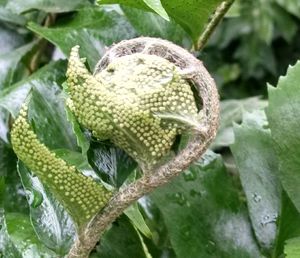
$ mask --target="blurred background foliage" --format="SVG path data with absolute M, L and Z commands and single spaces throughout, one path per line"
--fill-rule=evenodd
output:
M 300 53 L 300 3 L 296 0 L 289 0 L 285 1 L 277 0 L 259 0 L 255 1 L 247 0 L 238 0 L 234 5 L 223 22 L 218 27 L 206 48 L 200 55 L 210 70 L 214 75 L 221 93 L 222 98 L 241 98 L 258 95 L 266 96 L 266 82 L 276 86 L 279 75 L 285 74 L 288 65 L 292 65 L 299 59 Z

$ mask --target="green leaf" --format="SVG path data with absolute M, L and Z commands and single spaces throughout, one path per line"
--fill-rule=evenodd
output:
M 5 23 L 0 22 L 0 37 L 1 53 L 4 54 L 8 54 L 10 51 L 23 45 L 26 43 L 24 35 L 19 34 L 16 29 L 17 28 L 7 26 Z
M 144 235 L 149 238 L 151 238 L 152 234 L 141 213 L 137 204 L 138 203 L 135 203 L 130 206 L 124 211 L 125 215 L 129 218 L 134 226 Z
M 296 237 L 298 238 L 293 238 L 286 241 L 285 250 L 285 252 L 286 258 L 299 258 L 300 256 L 300 237 Z
M 18 65 L 22 58 L 35 46 L 35 42 L 32 42 L 14 50 L 6 54 L 1 54 L 0 57 L 0 90 L 4 89 L 8 87 L 13 83 L 16 82 L 14 78 L 15 76 Z
M 66 109 L 68 121 L 70 122 L 72 126 L 73 132 L 75 135 L 77 140 L 77 144 L 81 149 L 82 155 L 86 156 L 90 146 L 90 143 L 87 138 L 82 131 L 78 122 L 76 118 L 73 113 L 72 113 L 68 107 L 64 108 Z
M 121 186 L 128 177 L 135 169 L 137 167 L 137 163 L 129 156 L 122 150 L 109 144 L 105 143 L 101 143 L 91 142 L 91 147 L 88 153 L 88 159 L 90 164 L 93 168 L 101 177 L 105 181 L 118 188 Z
M 6 227 L 10 239 L 20 254 L 22 254 L 22 258 L 42 257 L 49 258 L 58 256 L 52 251 L 46 248 L 40 241 L 37 237 L 33 229 L 29 218 L 23 214 L 17 213 L 7 213 L 5 216 Z
M 152 9 L 158 14 L 166 20 L 169 21 L 169 17 L 167 13 L 162 5 L 160 0 L 143 0 L 145 3 L 147 5 Z
M 25 193 L 18 175 L 16 166 L 17 162 L 17 158 L 14 153 L 12 149 L 5 143 L 0 139 L 0 177 L 2 181 L 4 189 L 2 190 L 4 191 L 2 201 L 2 208 L 4 208 L 6 212 L 18 212 L 28 214 L 28 207 L 25 196 Z
M 12 12 L 6 8 L 0 7 L 0 20 L 7 22 L 8 22 L 23 26 L 26 24 L 26 19 L 22 16 L 16 14 Z
M 282 0 L 274 0 L 285 9 L 291 13 L 298 17 L 300 17 L 300 5 L 298 0 L 288 0 L 290 1 Z
M 279 231 L 277 233 L 276 245 L 273 252 L 273 256 L 271 257 L 280 257 L 283 253 L 284 245 L 286 240 L 296 237 L 300 235 L 300 214 L 295 207 L 287 195 L 283 190 L 282 197 L 281 208 L 281 212 L 279 217 L 279 221 L 277 222 Z
M 293 44 L 294 37 L 297 33 L 297 24 L 296 24 L 293 16 L 292 16 L 283 9 L 278 6 L 274 6 L 273 22 L 275 22 L 275 23 L 278 28 L 278 29 L 282 35 L 283 38 L 288 42 L 292 44 Z
M 85 8 L 78 11 L 75 16 L 62 22 L 54 27 L 49 28 L 43 27 L 33 23 L 29 23 L 28 28 L 34 32 L 45 38 L 61 49 L 64 54 L 68 56 L 72 47 L 79 44 L 81 48 L 81 55 L 87 58 L 89 65 L 93 69 L 105 51 L 105 47 L 122 40 L 131 38 L 135 36 L 135 32 L 125 17 L 114 10 L 110 10 L 103 8 Z
M 238 193 L 231 176 L 227 172 L 220 157 L 212 152 L 207 152 L 200 161 L 191 166 L 186 172 L 176 178 L 167 185 L 154 191 L 150 196 L 153 201 L 161 211 L 167 228 L 172 246 L 178 258 L 186 257 L 193 258 L 204 257 L 208 258 L 213 257 L 254 257 L 261 257 L 252 232 L 245 205 L 239 198 Z
M 300 144 L 299 120 L 298 116 L 300 112 L 300 90 L 299 86 L 300 76 L 300 61 L 294 66 L 289 68 L 286 76 L 280 78 L 276 89 L 275 87 L 268 86 L 269 98 L 269 106 L 267 110 L 267 116 L 269 121 L 272 137 L 274 141 L 274 145 L 279 163 L 279 174 L 283 187 L 300 213 L 300 172 L 299 168 Z
M 221 119 L 220 124 L 216 138 L 211 146 L 214 148 L 224 147 L 228 146 L 234 142 L 233 123 L 240 123 L 242 120 L 242 116 L 244 111 L 250 112 L 257 109 L 262 109 L 266 107 L 267 103 L 265 100 L 261 100 L 258 96 L 239 100 L 225 100 L 221 101 Z
M 126 217 L 122 216 L 114 223 L 113 223 L 111 228 L 104 234 L 99 246 L 97 246 L 95 254 L 91 255 L 91 258 L 112 258 L 110 257 L 119 258 L 147 258 L 144 252 L 143 247 L 138 234 L 134 228 L 130 223 Z
M 61 84 L 65 78 L 65 67 L 66 63 L 63 61 L 58 61 L 56 62 L 52 62 L 40 69 L 36 72 L 27 78 L 17 83 L 5 90 L 0 93 L 0 107 L 2 107 L 9 111 L 14 117 L 16 117 L 22 104 L 23 104 L 31 88 L 36 85 L 40 87 L 47 85 L 54 85 Z
M 183 30 L 181 26 L 179 25 L 172 18 L 169 22 L 165 20 L 158 15 L 154 13 L 141 10 L 134 8 L 128 7 L 124 5 L 122 9 L 130 23 L 139 34 L 143 36 L 156 37 L 169 40 L 182 46 L 190 50 L 192 43 L 187 33 Z
M 243 123 L 239 127 L 237 124 L 234 128 L 235 142 L 231 147 L 239 172 L 242 185 L 246 195 L 250 217 L 256 237 L 262 247 L 266 252 L 270 253 L 274 245 L 277 229 L 276 221 L 280 214 L 281 196 L 281 187 L 277 177 L 278 173 L 277 157 L 273 148 L 273 144 L 270 130 L 265 128 L 268 124 L 266 119 L 265 112 L 256 110 L 252 113 L 244 113 Z
M 46 187 L 44 187 L 38 178 L 30 174 L 29 170 L 25 167 L 23 163 L 19 161 L 18 171 L 21 178 L 23 186 L 26 191 L 27 200 L 30 206 L 30 217 L 35 231 L 40 240 L 49 248 L 58 254 L 63 255 L 67 254 L 73 242 L 75 234 L 75 227 L 69 215 L 62 206 L 53 196 Z
M 196 42 L 200 35 L 204 30 L 207 23 L 211 15 L 216 9 L 223 0 L 185 0 L 187 1 L 175 0 L 171 1 L 167 0 L 161 0 L 162 5 L 170 17 L 174 18 L 176 22 L 180 24 L 190 35 L 194 42 Z M 98 4 L 122 4 L 141 9 L 147 10 L 151 9 L 141 0 L 98 0 Z
M 0 221 L 1 226 L 0 231 L 0 254 L 2 257 L 11 258 L 22 258 L 21 254 L 16 248 L 13 243 L 10 239 L 8 235 L 8 234 L 5 222 L 4 212 L 1 208 Z
M 29 105 L 29 111 L 28 116 L 29 120 L 33 126 L 36 134 L 37 134 L 39 139 L 50 149 L 57 149 L 64 148 L 72 150 L 78 150 L 76 139 L 70 124 L 67 119 L 67 115 L 65 111 L 65 103 L 64 94 L 55 81 L 49 82 L 42 85 L 34 85 L 31 92 L 31 96 Z
M 15 13 L 21 14 L 20 13 L 34 9 L 41 10 L 45 12 L 52 13 L 56 13 L 67 12 L 72 11 L 89 4 L 89 2 L 84 0 L 63 0 L 65 1 L 57 0 L 16 0 L 12 1 L 9 1 L 6 7 L 6 8 L 11 10 Z

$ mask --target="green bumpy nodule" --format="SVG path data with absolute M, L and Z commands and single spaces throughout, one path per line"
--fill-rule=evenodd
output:
M 91 178 L 83 175 L 73 166 L 68 165 L 65 161 L 58 157 L 39 141 L 36 135 L 31 128 L 27 120 L 27 106 L 23 106 L 18 117 L 14 123 L 11 134 L 11 140 L 13 148 L 19 159 L 23 161 L 39 178 L 50 190 L 54 195 L 63 205 L 78 226 L 80 226 L 86 223 L 102 208 L 103 208 L 113 194 Z
M 197 117 L 197 109 L 193 93 L 189 84 L 180 74 L 178 68 L 169 61 L 154 55 L 134 54 L 117 58 L 102 71 L 94 76 L 89 73 L 79 55 L 79 46 L 74 46 L 71 51 L 67 73 L 68 90 L 70 97 L 69 106 L 81 124 L 92 131 L 93 135 L 100 140 L 109 139 L 143 165 L 149 166 L 153 165 L 169 151 L 174 141 L 176 135 L 181 133 L 187 126 L 182 123 L 162 118 L 158 114 L 178 114 L 183 117 Z

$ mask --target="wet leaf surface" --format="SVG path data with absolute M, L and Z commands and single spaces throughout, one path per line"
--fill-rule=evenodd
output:
M 75 227 L 73 222 L 68 214 L 62 206 L 46 187 L 43 185 L 37 177 L 32 175 L 22 162 L 19 162 L 18 171 L 22 181 L 23 186 L 26 192 L 27 200 L 30 207 L 30 218 L 35 231 L 40 240 L 50 249 L 54 250 L 57 254 L 66 255 L 73 241 L 75 236 Z
M 188 253 L 190 258 L 207 257 L 259 257 L 260 253 L 254 237 L 252 231 L 245 204 L 240 199 L 236 188 L 231 177 L 227 172 L 220 157 L 212 152 L 207 152 L 200 161 L 190 167 L 190 168 L 167 185 L 155 191 L 150 197 L 162 213 L 170 238 L 171 244 L 175 251 L 177 257 L 185 257 Z
M 294 66 L 290 66 L 286 76 L 280 78 L 276 88 L 269 86 L 268 90 L 269 94 L 269 106 L 267 110 L 267 115 L 271 131 L 271 133 L 279 163 L 279 175 L 283 186 L 297 209 L 300 213 L 300 170 L 299 168 L 300 164 L 299 160 L 300 154 L 300 136 L 298 115 L 300 112 L 300 89 L 299 85 L 300 77 L 300 61 Z
M 275 243 L 277 231 L 277 220 L 280 215 L 281 197 L 281 186 L 278 177 L 278 161 L 272 144 L 271 131 L 267 128 L 268 124 L 264 111 L 255 111 L 251 113 L 244 113 L 243 124 L 234 126 L 235 143 L 231 147 L 239 172 L 242 185 L 246 195 L 249 213 L 253 228 L 260 245 L 267 253 L 271 253 Z

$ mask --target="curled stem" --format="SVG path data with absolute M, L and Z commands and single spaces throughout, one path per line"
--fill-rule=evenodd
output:
M 178 155 L 168 162 L 160 167 L 150 172 L 144 174 L 141 178 L 124 188 L 119 190 L 103 210 L 98 213 L 90 222 L 84 230 L 79 233 L 67 257 L 72 258 L 79 257 L 83 258 L 87 257 L 97 243 L 108 226 L 130 205 L 141 197 L 157 188 L 167 183 L 181 172 L 186 169 L 203 154 L 216 134 L 219 118 L 219 98 L 215 84 L 213 80 L 201 62 L 185 50 L 167 41 L 153 38 L 138 38 L 121 42 L 111 48 L 96 66 L 95 73 L 96 74 L 106 67 L 114 58 L 121 56 L 139 52 L 146 54 L 154 54 L 162 57 L 172 62 L 176 65 L 181 68 L 182 72 L 197 89 L 199 96 L 202 100 L 202 108 L 204 115 L 204 126 L 202 131 L 196 133 L 184 149 Z

